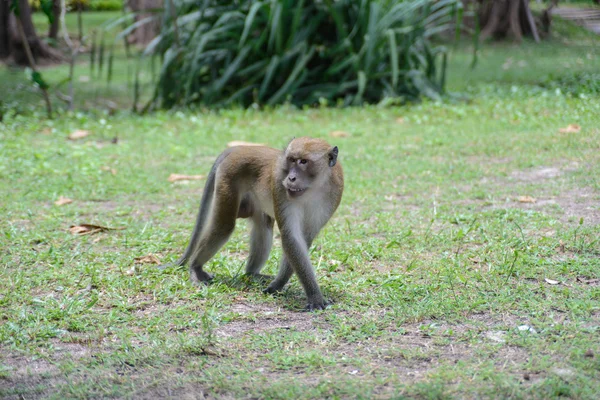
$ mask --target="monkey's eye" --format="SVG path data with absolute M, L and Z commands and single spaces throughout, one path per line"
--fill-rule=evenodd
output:
M 305 165 L 303 164 L 307 164 L 308 160 L 304 159 L 302 159 L 298 161 L 300 162 L 298 163 Z

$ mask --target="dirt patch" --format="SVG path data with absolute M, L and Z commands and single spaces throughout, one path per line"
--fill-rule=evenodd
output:
M 536 196 L 534 202 L 521 202 L 516 195 L 513 200 L 504 207 L 498 204 L 492 205 L 493 208 L 514 208 L 534 210 L 557 216 L 560 221 L 564 223 L 573 222 L 578 222 L 582 217 L 585 224 L 596 225 L 600 224 L 600 194 L 589 188 L 576 188 L 566 191 L 555 196 L 543 195 Z
M 6 378 L 0 378 L 0 394 L 3 399 L 17 399 L 45 397 L 54 392 L 57 386 L 68 384 L 66 377 L 60 370 L 57 363 L 67 359 L 76 360 L 89 357 L 91 353 L 89 348 L 75 343 L 64 343 L 56 341 L 53 354 L 47 357 L 34 357 L 18 354 L 6 349 L 0 348 L 0 360 L 1 364 L 5 369 Z
M 306 331 L 314 329 L 322 325 L 317 321 L 320 319 L 317 314 L 302 312 L 296 312 L 281 310 L 274 310 L 272 306 L 244 302 L 234 304 L 231 311 L 238 314 L 238 319 L 221 326 L 217 331 L 217 335 L 223 338 L 239 337 L 248 332 L 252 333 L 294 329 L 296 331 Z
M 521 181 L 534 183 L 539 181 L 558 177 L 563 174 L 563 169 L 556 167 L 543 167 L 539 168 L 525 171 L 513 171 L 510 176 L 514 179 Z
M 581 165 L 577 163 L 565 163 L 564 165 L 543 167 L 526 170 L 514 171 L 505 179 L 494 179 L 484 178 L 480 183 L 484 185 L 500 186 L 512 189 L 513 193 L 507 201 L 493 203 L 485 205 L 483 209 L 489 208 L 496 209 L 516 208 L 536 211 L 556 216 L 557 219 L 563 223 L 578 223 L 581 217 L 585 223 L 595 225 L 600 224 L 600 193 L 589 187 L 572 187 L 567 180 L 568 173 L 581 169 Z M 460 202 L 467 205 L 478 203 L 478 201 L 469 200 Z M 562 192 L 555 194 L 555 188 L 561 188 Z M 540 183 L 545 185 L 540 188 Z

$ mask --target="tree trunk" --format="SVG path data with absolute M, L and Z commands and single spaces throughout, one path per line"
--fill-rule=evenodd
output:
M 0 0 L 0 59 L 6 59 L 10 54 L 10 41 L 9 18 L 10 13 L 9 4 L 9 0 Z
M 489 37 L 500 38 L 511 37 L 516 41 L 520 42 L 524 36 L 530 36 L 539 42 L 539 36 L 535 21 L 531 13 L 529 6 L 529 0 L 475 0 L 477 3 L 477 15 L 479 19 L 480 25 L 482 27 L 480 37 L 483 40 Z
M 163 0 L 129 0 L 127 4 L 130 9 L 136 13 L 135 22 L 142 20 L 153 15 L 157 17 L 155 21 L 150 22 L 140 26 L 130 35 L 129 42 L 144 45 L 148 43 L 158 35 L 160 28 L 159 14 L 155 11 L 162 8 L 164 3 Z M 142 12 L 146 10 L 151 12 Z
M 19 19 L 34 59 L 37 62 L 44 60 L 55 61 L 61 61 L 62 57 L 60 53 L 41 41 L 37 35 L 32 20 L 31 9 L 28 0 L 18 0 L 19 8 Z M 16 29 L 16 22 L 10 20 L 16 18 L 12 12 L 9 16 L 8 26 L 10 47 L 10 54 L 16 64 L 23 65 L 29 64 L 22 40 Z
M 53 20 L 50 26 L 49 30 L 48 37 L 54 40 L 57 40 L 58 33 L 59 29 L 61 9 L 61 0 L 52 0 L 52 10 Z

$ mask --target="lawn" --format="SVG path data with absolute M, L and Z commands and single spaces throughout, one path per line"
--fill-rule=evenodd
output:
M 248 110 L 160 112 L 142 116 L 96 109 L 66 113 L 47 121 L 39 105 L 26 113 L 8 113 L 0 127 L 0 249 L 0 397 L 5 398 L 402 398 L 597 398 L 600 388 L 600 99 L 594 83 L 600 60 L 594 37 L 576 31 L 587 39 L 569 43 L 558 37 L 543 45 L 493 45 L 482 48 L 478 68 L 470 72 L 469 47 L 459 46 L 451 56 L 450 90 L 462 94 L 443 103 L 422 102 L 411 106 L 297 110 L 286 106 L 267 111 Z M 262 294 L 263 285 L 242 278 L 249 237 L 243 220 L 230 241 L 205 268 L 216 276 L 211 286 L 193 287 L 184 268 L 157 269 L 154 260 L 175 261 L 188 243 L 204 181 L 168 182 L 170 174 L 206 174 L 229 140 L 243 140 L 283 147 L 292 136 L 324 137 L 338 146 L 347 184 L 341 206 L 310 249 L 322 290 L 335 304 L 321 312 L 303 313 L 304 293 L 294 277 L 281 297 Z M 88 223 L 116 229 L 84 235 L 72 234 L 69 227 Z M 274 275 L 281 252 L 278 235 L 265 272 Z M 78 129 L 91 132 L 77 141 L 66 137 Z M 46 69 L 56 79 L 64 72 L 61 67 Z M 346 131 L 349 137 L 332 138 L 332 131 Z M 55 204 L 63 196 L 72 203 Z

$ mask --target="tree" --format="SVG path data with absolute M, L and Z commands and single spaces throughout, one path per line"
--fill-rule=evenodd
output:
M 28 43 L 33 57 L 36 62 L 47 60 L 52 61 L 58 61 L 62 60 L 61 54 L 39 39 L 32 21 L 32 15 L 30 6 L 28 0 L 0 0 L 0 20 L 2 23 L 0 26 L 0 53 L 4 58 L 11 56 L 14 62 L 20 65 L 28 65 L 29 63 L 25 50 L 24 43 L 24 39 Z M 17 28 L 16 17 L 20 21 L 23 32 L 22 36 Z M 16 12 L 11 12 L 11 6 L 14 7 Z
M 535 41 L 539 41 L 539 37 L 536 25 L 529 6 L 529 0 L 475 0 L 477 3 L 477 13 L 481 30 L 481 40 L 485 39 L 489 37 L 502 38 L 509 36 L 517 41 L 521 41 L 524 35 L 533 37 Z
M 143 24 L 135 29 L 133 33 L 129 38 L 130 42 L 142 45 L 144 45 L 148 43 L 158 35 L 160 28 L 160 21 L 158 12 L 163 6 L 163 0 L 130 0 L 126 3 L 132 11 L 136 12 L 135 21 L 138 22 L 154 15 L 156 18 L 152 21 Z
M 49 30 L 48 37 L 54 40 L 57 40 L 58 33 L 59 29 L 61 9 L 62 9 L 61 4 L 61 0 L 52 0 L 52 18 Z
M 8 0 L 0 0 L 0 59 L 6 59 L 10 54 L 10 43 L 9 20 L 10 12 Z

